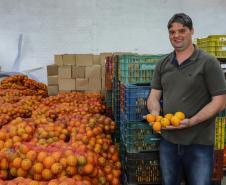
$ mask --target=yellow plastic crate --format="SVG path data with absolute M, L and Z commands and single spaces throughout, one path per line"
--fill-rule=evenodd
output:
M 224 134 L 225 130 L 225 117 L 218 117 L 216 118 L 215 133 L 215 149 L 218 150 L 224 149 L 224 136 L 225 132 Z

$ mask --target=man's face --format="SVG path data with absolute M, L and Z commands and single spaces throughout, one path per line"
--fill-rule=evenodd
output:
M 181 25 L 183 24 L 178 23 L 174 22 L 176 23 L 172 23 L 172 25 L 170 29 L 169 30 L 169 38 L 172 45 L 175 49 L 177 51 L 183 51 L 189 47 L 191 44 L 192 46 L 192 40 L 193 28 L 191 31 L 188 27 Z

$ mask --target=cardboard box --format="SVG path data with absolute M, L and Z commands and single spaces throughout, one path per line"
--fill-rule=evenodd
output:
M 83 66 L 72 66 L 72 78 L 85 78 L 85 68 L 87 67 Z
M 101 90 L 101 79 L 90 78 L 89 81 L 89 86 L 88 90 Z
M 93 55 L 93 64 L 96 65 L 101 65 L 100 55 Z
M 105 72 L 106 70 L 104 66 L 102 66 L 101 69 L 101 75 L 102 77 L 100 78 L 105 79 Z
M 59 65 L 63 65 L 63 59 L 62 55 L 54 55 L 54 62 L 55 64 L 61 66 Z
M 93 64 L 93 55 L 91 54 L 76 54 L 76 66 L 89 66 Z
M 71 78 L 72 76 L 72 66 L 68 65 L 63 65 L 65 66 L 59 66 L 58 71 L 58 77 L 61 78 Z
M 50 85 L 52 86 L 48 86 L 48 95 L 52 96 L 53 95 L 57 95 L 59 91 L 58 85 Z
M 102 78 L 101 81 L 101 90 L 105 90 L 105 79 Z
M 89 81 L 86 77 L 85 79 L 83 78 L 77 78 L 76 81 L 76 90 L 88 90 L 89 86 Z
M 112 56 L 112 53 L 100 53 L 100 61 L 102 66 L 105 66 L 105 58 L 108 56 Z
M 101 65 L 94 65 L 90 66 L 87 66 L 85 69 L 85 74 L 86 78 L 92 78 L 101 79 Z
M 61 91 L 77 90 L 76 89 L 76 83 L 75 79 L 64 79 L 60 78 L 58 79 L 59 89 Z
M 52 64 L 54 65 L 47 65 L 47 75 L 50 76 L 58 75 L 58 65 Z
M 76 65 L 76 58 L 74 54 L 64 54 L 63 57 L 63 65 Z
M 58 85 L 58 76 L 56 75 L 54 76 L 49 76 L 47 77 L 48 83 L 48 85 Z

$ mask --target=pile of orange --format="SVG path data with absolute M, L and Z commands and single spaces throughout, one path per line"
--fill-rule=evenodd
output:
M 185 119 L 186 116 L 185 115 L 183 112 L 177 112 L 174 114 L 169 113 L 163 116 L 157 115 L 158 116 L 150 114 L 146 115 L 146 119 L 152 127 L 154 131 L 159 132 L 160 132 L 161 128 L 164 127 L 172 125 L 172 126 L 176 127 L 180 125 L 181 120 Z

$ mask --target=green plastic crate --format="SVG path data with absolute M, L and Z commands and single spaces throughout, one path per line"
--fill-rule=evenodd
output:
M 154 72 L 154 70 L 159 60 L 165 56 L 166 55 L 119 55 L 118 58 L 118 77 L 119 81 L 125 84 L 145 83 L 150 83 Z

